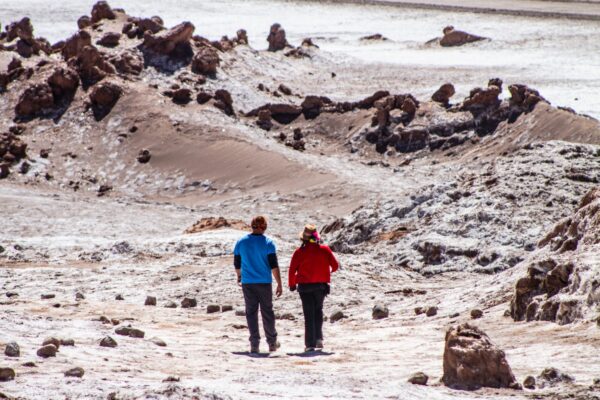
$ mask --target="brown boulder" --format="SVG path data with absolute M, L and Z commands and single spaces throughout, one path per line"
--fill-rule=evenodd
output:
M 515 389 L 520 387 L 515 378 L 506 360 L 504 352 L 494 345 L 486 334 L 478 328 L 466 323 L 449 329 L 446 334 L 443 361 L 443 375 L 442 380 L 445 385 L 456 389 L 473 390 L 483 387 L 502 388 L 511 388 Z
M 90 17 L 86 15 L 83 15 L 77 20 L 77 24 L 79 29 L 83 29 L 92 25 L 92 23 Z
M 197 97 L 196 99 L 199 104 L 204 104 L 211 100 L 213 97 L 211 94 L 203 91 L 199 91 L 201 92 L 198 92 Z
M 451 97 L 455 94 L 455 90 L 454 86 L 450 83 L 445 83 L 433 94 L 431 98 L 433 101 L 441 103 L 447 106 Z
M 112 9 L 106 1 L 98 1 L 93 7 L 91 13 L 91 22 L 94 23 L 101 21 L 103 19 L 108 19 L 112 20 L 116 19 L 116 15 Z
M 72 58 L 77 57 L 85 46 L 92 46 L 90 33 L 84 30 L 80 30 L 68 39 L 66 41 L 62 50 L 62 55 L 65 60 L 68 60 Z
M 6 41 L 10 42 L 17 38 L 21 38 L 22 39 L 29 44 L 33 44 L 33 27 L 29 18 L 24 16 L 20 21 L 9 24 L 6 28 Z
M 20 117 L 30 117 L 42 114 L 48 109 L 51 109 L 54 105 L 54 99 L 52 89 L 48 83 L 44 82 L 42 83 L 35 83 L 29 86 L 20 96 L 15 109 L 16 115 Z
M 257 126 L 266 131 L 269 131 L 273 126 L 273 124 L 271 118 L 271 113 L 268 109 L 264 109 L 260 111 L 259 110 L 258 115 Z
M 249 44 L 249 42 L 246 30 L 242 29 L 241 29 L 237 31 L 236 36 L 236 40 L 238 44 L 247 45 Z
M 47 344 L 37 350 L 37 354 L 38 356 L 43 358 L 54 357 L 56 356 L 57 348 L 54 344 Z
M 98 119 L 102 118 L 110 112 L 123 93 L 123 89 L 117 84 L 110 82 L 103 82 L 95 85 L 92 89 L 89 96 L 95 117 Z
M 192 93 L 190 89 L 184 88 L 179 88 L 181 89 L 174 90 L 172 93 L 172 101 L 177 104 L 183 105 L 188 103 L 191 101 L 192 97 Z
M 79 77 L 77 73 L 73 70 L 69 68 L 57 67 L 52 74 L 48 79 L 48 83 L 52 89 L 55 99 L 59 99 L 65 96 L 72 96 L 78 88 L 79 84 Z
M 11 368 L 0 368 L 0 382 L 4 382 L 14 380 L 15 376 L 15 371 Z
M 33 55 L 34 51 L 33 47 L 23 40 L 19 39 L 16 44 L 16 52 L 21 56 L 25 58 L 29 58 Z
M 200 48 L 193 58 L 191 67 L 193 72 L 200 74 L 207 75 L 212 75 L 216 74 L 220 61 L 217 51 L 214 48 L 207 46 Z
M 115 67 L 106 59 L 104 54 L 100 52 L 97 48 L 91 45 L 82 48 L 77 58 L 73 64 L 75 65 L 83 82 L 90 85 L 102 80 L 107 76 L 116 73 Z
M 464 100 L 461 109 L 471 111 L 477 111 L 485 109 L 489 107 L 496 107 L 501 103 L 498 97 L 500 93 L 500 88 L 492 85 L 484 89 L 480 88 L 476 88 L 471 91 L 469 97 Z
M 144 164 L 149 162 L 151 158 L 151 154 L 149 150 L 147 149 L 143 149 L 138 153 L 137 160 L 138 162 Z
M 141 56 L 136 52 L 132 50 L 127 50 L 115 56 L 112 56 L 109 60 L 115 67 L 118 72 L 122 74 L 126 74 L 139 75 L 143 71 L 144 67 L 144 62 Z
M 107 32 L 95 43 L 99 45 L 106 47 L 115 47 L 119 45 L 119 41 L 121 37 L 121 34 L 117 32 Z
M 172 55 L 179 45 L 188 45 L 195 29 L 194 25 L 190 22 L 184 22 L 166 31 L 155 34 L 148 32 L 144 33 L 144 38 L 143 47 L 146 49 L 158 54 L 165 55 Z
M 443 29 L 444 36 L 441 38 L 440 43 L 441 46 L 446 47 L 461 46 L 465 44 L 483 40 L 486 38 L 471 34 L 462 31 L 456 30 L 450 26 Z
M 225 114 L 230 116 L 234 114 L 233 104 L 233 100 L 230 93 L 226 90 L 220 89 L 215 92 L 214 97 L 215 101 L 214 106 L 222 110 Z
M 66 371 L 64 374 L 65 377 L 75 377 L 79 378 L 83 377 L 85 372 L 83 368 L 79 367 L 75 367 Z
M 537 90 L 528 87 L 528 86 L 519 84 L 515 84 L 508 87 L 510 94 L 511 92 L 510 104 L 514 106 L 518 106 L 524 108 L 529 111 L 533 109 L 536 104 L 541 101 L 546 102 L 548 101 L 543 98 Z
M 375 34 L 374 34 L 366 36 L 360 38 L 361 41 L 387 41 L 388 39 L 381 34 L 377 33 Z
M 276 51 L 283 50 L 288 44 L 285 31 L 280 24 L 276 23 L 270 27 L 270 32 L 267 38 L 267 40 L 269 43 L 268 51 L 274 52 Z

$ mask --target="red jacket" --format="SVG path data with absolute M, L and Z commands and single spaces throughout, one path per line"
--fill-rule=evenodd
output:
M 314 243 L 309 243 L 295 250 L 290 263 L 289 274 L 289 288 L 298 284 L 309 283 L 330 283 L 330 273 L 336 271 L 339 265 L 331 249 L 327 246 Z

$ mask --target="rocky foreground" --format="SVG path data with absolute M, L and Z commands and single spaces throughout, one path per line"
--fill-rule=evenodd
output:
M 244 29 L 215 41 L 199 36 L 190 21 L 166 28 L 160 17 L 138 18 L 98 1 L 90 15 L 79 18 L 74 35 L 54 45 L 36 36 L 28 18 L 9 24 L 0 36 L 0 195 L 2 199 L 0 337 L 5 353 L 0 363 L 1 398 L 238 398 L 295 397 L 448 399 L 453 398 L 596 398 L 600 389 L 598 318 L 600 131 L 599 121 L 551 106 L 535 88 L 494 78 L 462 100 L 454 101 L 455 87 L 446 82 L 427 99 L 396 91 L 394 82 L 374 81 L 371 94 L 354 93 L 352 83 L 339 81 L 353 97 L 321 92 L 345 67 L 319 51 L 317 39 L 307 38 L 297 47 L 288 43 L 283 26 L 272 25 L 266 51 L 254 51 Z M 302 314 L 295 294 L 286 293 L 276 304 L 282 351 L 276 355 L 248 358 L 243 302 L 231 272 L 231 248 L 251 214 L 267 213 L 284 266 L 294 248 L 296 233 L 306 221 L 316 222 L 343 264 L 327 301 L 326 352 L 315 355 L 302 354 Z M 471 42 L 484 39 L 447 26 L 444 37 L 431 45 L 451 45 L 453 38 Z M 375 35 L 364 40 L 385 40 Z

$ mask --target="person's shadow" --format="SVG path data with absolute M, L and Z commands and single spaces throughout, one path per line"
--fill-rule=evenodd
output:
M 330 356 L 336 354 L 332 352 L 320 351 L 311 351 L 309 352 L 289 353 L 285 353 L 289 356 L 300 357 L 306 358 L 311 357 L 317 357 Z

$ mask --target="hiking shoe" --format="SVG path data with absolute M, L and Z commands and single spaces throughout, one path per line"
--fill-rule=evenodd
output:
M 269 352 L 274 352 L 278 350 L 276 349 L 279 349 L 281 345 L 280 344 L 277 340 L 275 343 L 269 344 Z
M 306 347 L 305 350 L 305 352 L 314 352 L 315 350 L 315 348 L 313 347 Z
M 324 346 L 323 341 L 322 339 L 318 339 L 316 342 L 316 344 L 315 348 L 318 349 L 323 349 Z
M 259 346 L 251 346 L 250 353 L 253 354 L 258 354 L 259 352 Z

